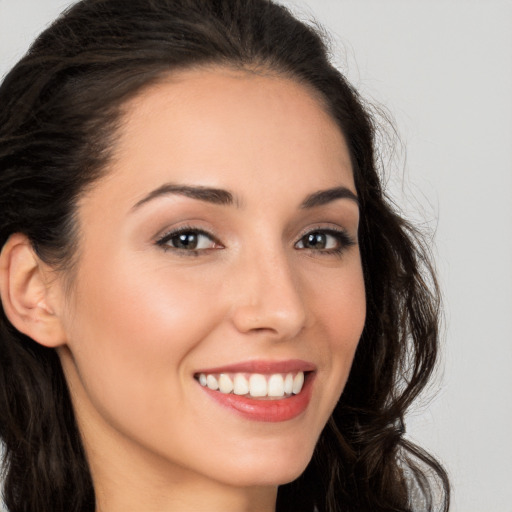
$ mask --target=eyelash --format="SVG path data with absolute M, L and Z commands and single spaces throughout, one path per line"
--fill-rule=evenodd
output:
M 222 244 L 210 233 L 204 230 L 195 227 L 185 226 L 165 234 L 156 241 L 156 245 L 160 247 L 165 251 L 173 251 L 179 254 L 197 256 L 206 251 L 223 248 Z M 168 242 L 179 237 L 181 235 L 193 235 L 206 237 L 219 247 L 213 247 L 205 249 L 188 249 L 169 246 Z
M 156 245 L 160 247 L 165 251 L 172 251 L 182 255 L 198 256 L 206 251 L 218 249 L 222 249 L 223 247 L 216 237 L 204 230 L 195 227 L 185 226 L 165 234 L 156 241 Z M 301 236 L 294 246 L 299 250 L 308 250 L 325 256 L 334 255 L 340 256 L 350 247 L 356 243 L 345 229 L 324 228 L 318 227 L 308 231 Z M 182 235 L 191 235 L 207 237 L 216 247 L 212 247 L 200 249 L 189 249 L 169 246 L 169 242 L 176 239 Z M 296 246 L 300 243 L 304 244 L 305 239 L 315 235 L 324 235 L 334 237 L 336 242 L 336 247 L 327 249 L 309 249 L 306 247 L 298 248 Z
M 333 255 L 340 256 L 345 252 L 345 250 L 354 245 L 356 242 L 350 234 L 346 230 L 339 228 L 326 228 L 319 227 L 312 229 L 303 234 L 295 245 L 301 242 L 303 243 L 306 238 L 316 235 L 325 235 L 333 237 L 336 242 L 336 247 L 328 249 L 308 249 L 312 252 L 325 256 Z M 307 247 L 302 249 L 307 250 Z

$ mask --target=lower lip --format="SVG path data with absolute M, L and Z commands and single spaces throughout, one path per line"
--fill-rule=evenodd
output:
M 302 389 L 300 393 L 286 398 L 278 399 L 253 399 L 233 394 L 225 394 L 218 391 L 213 391 L 206 387 L 201 387 L 204 391 L 221 405 L 248 419 L 255 421 L 268 422 L 283 422 L 297 417 L 303 413 L 307 408 L 310 401 L 314 377 L 314 373 L 308 373 Z

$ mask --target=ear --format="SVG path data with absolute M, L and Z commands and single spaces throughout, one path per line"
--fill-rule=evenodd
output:
M 57 347 L 65 344 L 66 338 L 58 313 L 61 291 L 57 290 L 59 283 L 48 266 L 41 261 L 35 253 L 29 240 L 25 235 L 17 233 L 10 236 L 0 254 L 0 294 L 2 303 L 6 316 L 15 328 L 42 345 L 49 347 Z

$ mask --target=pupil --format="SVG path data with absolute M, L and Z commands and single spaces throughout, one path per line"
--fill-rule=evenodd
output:
M 177 236 L 176 246 L 178 248 L 193 249 L 197 247 L 197 235 L 193 233 L 183 233 Z
M 320 233 L 312 233 L 308 235 L 307 240 L 307 246 L 313 248 L 325 248 L 326 246 L 326 238 L 324 234 Z

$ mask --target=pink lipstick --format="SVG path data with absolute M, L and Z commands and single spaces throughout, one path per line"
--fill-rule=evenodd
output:
M 252 361 L 213 368 L 205 369 L 195 373 L 195 377 L 205 393 L 221 405 L 248 419 L 267 422 L 278 422 L 293 419 L 305 411 L 310 401 L 312 388 L 316 369 L 315 365 L 301 360 L 289 360 L 285 361 Z

